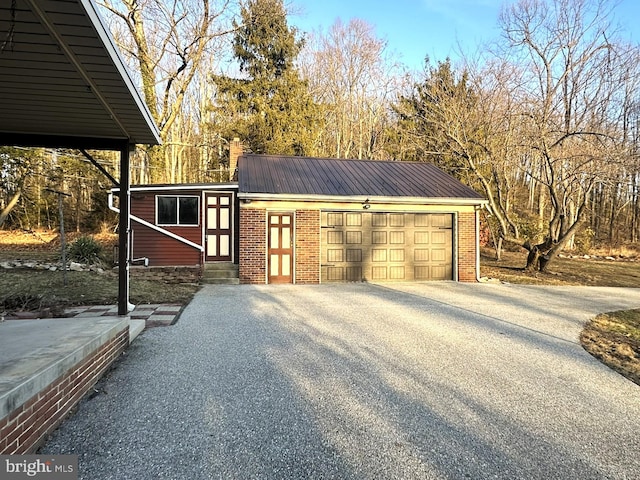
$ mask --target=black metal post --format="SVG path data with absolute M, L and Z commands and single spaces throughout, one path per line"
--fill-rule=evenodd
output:
M 119 282 L 118 305 L 118 315 L 127 315 L 129 303 L 129 241 L 130 219 L 129 203 L 130 197 L 130 185 L 129 164 L 130 146 L 127 145 L 120 150 L 120 158 L 119 207 L 120 211 L 119 218 L 119 239 L 118 262 Z

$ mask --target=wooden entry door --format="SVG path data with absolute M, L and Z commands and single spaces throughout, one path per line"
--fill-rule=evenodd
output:
M 213 192 L 205 194 L 206 215 L 205 236 L 206 247 L 205 256 L 205 261 L 232 261 L 232 230 L 233 214 L 232 210 L 233 202 L 233 194 L 226 192 Z
M 268 218 L 269 229 L 268 242 L 268 283 L 293 283 L 293 214 L 289 213 L 269 213 Z

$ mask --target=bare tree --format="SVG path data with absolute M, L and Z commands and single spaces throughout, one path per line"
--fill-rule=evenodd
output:
M 146 103 L 160 129 L 161 138 L 169 144 L 178 142 L 179 129 L 173 130 L 175 122 L 184 114 L 185 97 L 189 94 L 191 85 L 198 74 L 206 56 L 213 54 L 210 48 L 214 40 L 219 39 L 229 33 L 230 0 L 211 1 L 207 0 L 104 0 L 100 3 L 110 14 L 116 36 L 122 49 L 135 61 Z M 145 158 L 149 158 L 154 165 L 145 164 L 141 181 L 159 180 L 169 172 L 169 179 L 179 164 L 173 157 L 171 152 L 165 157 L 161 147 L 151 150 Z M 163 168 L 164 159 L 169 159 L 169 165 Z
M 386 42 L 376 37 L 373 26 L 360 19 L 351 19 L 347 25 L 338 19 L 325 35 L 319 34 L 309 42 L 301 67 L 315 100 L 323 106 L 325 114 L 325 126 L 321 139 L 323 155 L 341 158 L 379 158 L 385 156 L 383 140 L 389 117 L 389 106 L 397 87 L 400 66 L 390 58 Z
M 426 79 L 417 86 L 413 96 L 400 103 L 398 111 L 416 137 L 414 144 L 422 157 L 433 161 L 482 189 L 487 197 L 497 237 L 528 249 L 527 268 L 544 270 L 552 259 L 575 237 L 593 201 L 592 190 L 614 180 L 628 156 L 629 148 L 624 133 L 625 104 L 630 94 L 620 85 L 635 85 L 637 72 L 628 46 L 616 40 L 616 31 L 610 24 L 609 2 L 584 0 L 522 0 L 503 9 L 500 20 L 505 37 L 480 66 L 469 64 L 460 72 L 453 71 L 448 61 L 426 72 Z M 612 200 L 609 213 L 614 221 L 620 206 Z M 618 198 L 620 193 L 614 189 L 607 193 L 607 198 Z
M 513 87 L 522 121 L 520 142 L 515 145 L 520 153 L 535 159 L 526 175 L 543 187 L 550 203 L 546 215 L 546 227 L 538 239 L 531 239 L 523 244 L 529 251 L 527 268 L 544 270 L 549 262 L 571 239 L 583 221 L 592 189 L 602 177 L 603 167 L 620 161 L 622 152 L 620 131 L 617 125 L 622 113 L 617 93 L 626 80 L 628 55 L 622 45 L 614 40 L 616 32 L 610 23 L 610 2 L 583 0 L 523 0 L 504 9 L 500 18 L 505 40 L 503 57 L 521 65 L 521 73 Z

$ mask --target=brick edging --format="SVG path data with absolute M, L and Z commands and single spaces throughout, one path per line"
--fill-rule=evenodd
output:
M 0 421 L 0 454 L 25 454 L 35 452 L 45 439 L 47 435 L 54 431 L 61 422 L 127 347 L 129 343 L 129 329 L 128 324 L 125 328 L 91 354 L 71 368 L 47 387 L 16 408 Z

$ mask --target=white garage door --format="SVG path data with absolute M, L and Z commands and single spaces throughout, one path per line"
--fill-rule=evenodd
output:
M 339 212 L 322 212 L 321 262 L 322 266 L 321 282 L 373 281 L 449 280 L 453 279 L 453 218 L 453 214 L 417 213 Z

